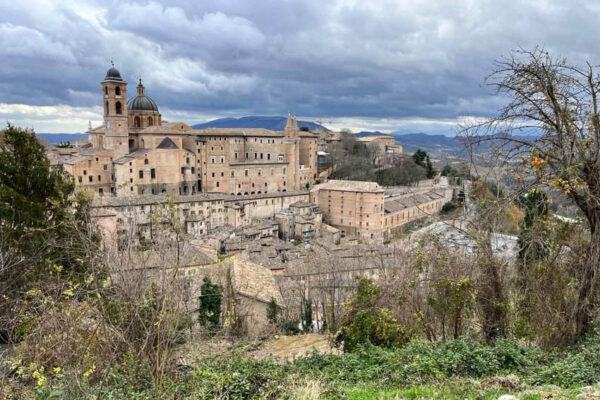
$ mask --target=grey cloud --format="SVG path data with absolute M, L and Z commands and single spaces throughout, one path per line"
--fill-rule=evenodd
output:
M 493 60 L 519 46 L 528 47 L 540 45 L 575 62 L 598 61 L 596 39 L 600 33 L 600 9 L 585 1 L 551 0 L 536 2 L 521 0 L 502 2 L 489 0 L 460 2 L 434 1 L 283 0 L 129 1 L 81 1 L 73 2 L 29 1 L 22 4 L 0 0 L 0 92 L 0 103 L 42 105 L 97 106 L 100 81 L 112 56 L 125 78 L 132 84 L 140 74 L 144 79 L 148 92 L 163 109 L 184 115 L 282 114 L 290 110 L 307 117 L 420 118 L 436 119 L 491 115 L 501 104 L 501 99 L 492 96 L 482 80 L 493 66 Z

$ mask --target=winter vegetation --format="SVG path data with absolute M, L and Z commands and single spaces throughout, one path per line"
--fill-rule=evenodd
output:
M 233 305 L 229 286 L 204 277 L 197 298 L 188 299 L 189 290 L 178 274 L 187 242 L 176 214 L 168 211 L 158 239 L 147 243 L 126 242 L 117 250 L 106 248 L 92 217 L 89 197 L 75 192 L 72 178 L 50 163 L 32 131 L 8 125 L 0 138 L 0 336 L 3 345 L 0 366 L 0 397 L 10 399 L 174 399 L 187 398 L 210 399 L 546 399 L 599 398 L 600 386 L 600 114 L 597 95 L 600 79 L 593 66 L 577 67 L 537 49 L 501 60 L 488 82 L 510 101 L 495 119 L 465 127 L 461 135 L 469 149 L 493 140 L 489 158 L 496 161 L 500 177 L 444 168 L 443 174 L 471 182 L 463 198 L 444 206 L 444 222 L 459 230 L 474 243 L 475 252 L 459 251 L 435 235 L 425 235 L 416 241 L 381 247 L 379 253 L 359 261 L 373 273 L 355 275 L 342 272 L 350 263 L 332 254 L 307 259 L 304 274 L 314 276 L 312 292 L 301 286 L 281 289 L 284 304 L 294 293 L 301 293 L 301 308 L 293 309 L 270 298 L 265 311 L 270 330 L 259 338 L 250 338 L 240 329 L 244 313 Z M 344 136 L 333 155 L 336 178 L 374 180 L 387 186 L 411 183 L 438 175 L 427 153 L 421 150 L 374 170 L 370 148 Z M 291 359 L 254 357 L 254 351 L 279 335 L 305 335 L 317 331 L 336 350 L 324 354 L 316 351 Z M 518 253 L 512 258 L 494 252 L 493 237 L 499 233 L 518 236 Z M 556 196 L 577 206 L 579 223 L 554 217 L 551 205 Z M 539 129 L 541 135 L 533 141 L 514 134 L 526 127 Z M 144 271 L 151 259 L 158 268 L 151 280 Z M 313 313 L 323 313 L 322 325 Z

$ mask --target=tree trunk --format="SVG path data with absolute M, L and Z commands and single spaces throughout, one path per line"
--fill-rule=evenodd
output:
M 598 270 L 600 263 L 600 226 L 600 209 L 595 209 L 587 211 L 587 215 L 590 225 L 590 230 L 591 236 L 589 245 L 581 269 L 581 275 L 579 285 L 578 297 L 575 311 L 576 337 L 580 337 L 590 331 L 593 320 L 593 314 L 595 310 L 596 295 L 597 289 Z
M 482 274 L 482 285 L 479 290 L 478 297 L 483 316 L 482 327 L 483 334 L 486 342 L 491 343 L 495 341 L 498 337 L 502 337 L 506 335 L 506 303 L 498 263 L 494 257 L 491 245 L 491 235 L 488 233 L 480 247 L 480 251 L 478 263 Z

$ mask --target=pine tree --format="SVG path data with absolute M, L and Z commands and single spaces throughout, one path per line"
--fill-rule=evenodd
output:
M 201 287 L 201 294 L 199 297 L 199 321 L 201 325 L 212 331 L 216 330 L 220 326 L 220 322 L 222 298 L 222 290 L 221 286 L 217 284 L 213 284 L 209 277 L 204 277 Z
M 312 332 L 313 324 L 312 301 L 309 299 L 305 299 L 303 302 L 302 323 L 302 327 L 304 332 Z
M 271 324 L 277 324 L 278 315 L 279 311 L 279 307 L 277 303 L 274 298 L 271 298 L 271 299 L 267 306 L 267 318 Z

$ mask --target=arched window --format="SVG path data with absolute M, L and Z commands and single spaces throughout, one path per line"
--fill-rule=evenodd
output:
M 116 88 L 115 86 L 115 95 L 120 96 L 121 94 L 121 89 L 118 85 Z
M 104 91 L 107 96 L 108 94 L 108 87 L 105 86 L 104 90 L 105 89 Z
M 116 114 L 121 115 L 122 113 L 122 106 L 121 102 L 116 102 Z
M 153 125 L 153 121 L 152 117 L 148 117 L 147 120 L 147 124 L 148 126 L 152 126 Z
M 134 119 L 134 127 L 138 128 L 140 127 L 140 123 L 141 123 L 140 119 L 137 115 Z
M 109 114 L 109 110 L 108 101 L 105 102 L 104 111 L 105 115 L 108 115 Z

